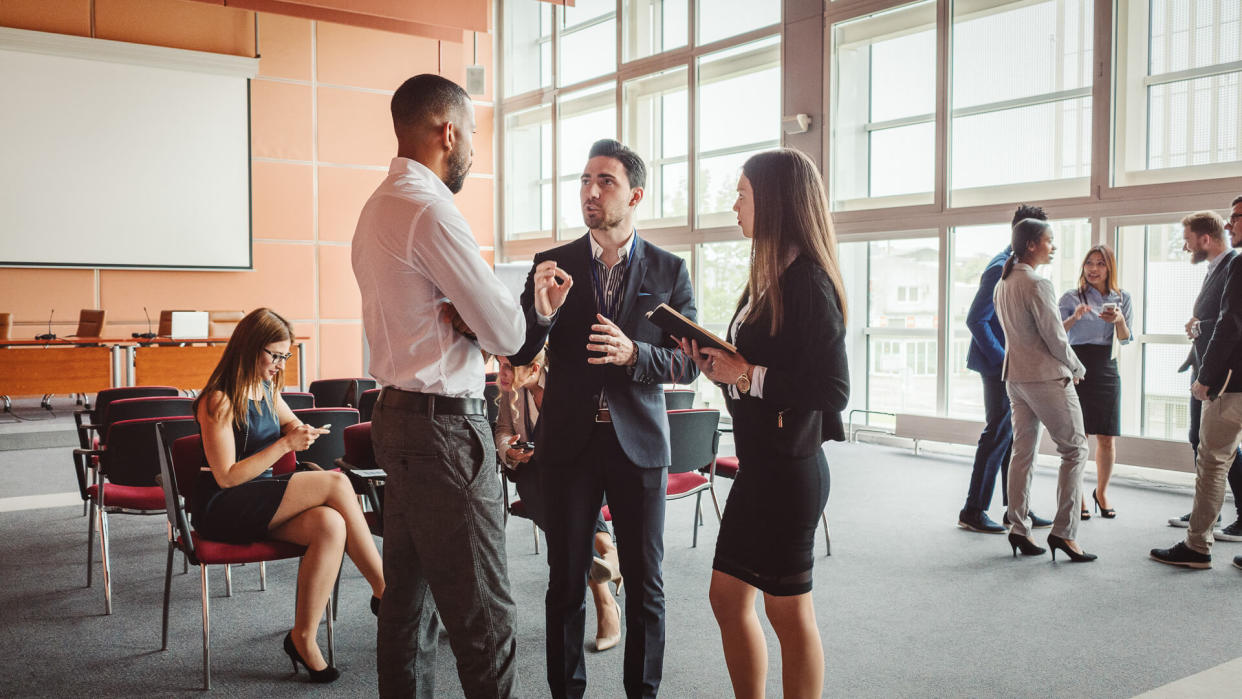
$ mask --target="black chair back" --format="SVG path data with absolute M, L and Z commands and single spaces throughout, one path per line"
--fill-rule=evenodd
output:
M 358 406 L 361 422 L 369 422 L 373 413 L 375 405 L 382 389 L 376 388 L 365 390 L 360 396 Z
M 668 411 L 670 434 L 671 462 L 668 473 L 672 474 L 695 471 L 714 462 L 718 450 L 720 434 L 718 428 L 720 412 L 714 409 L 693 409 Z
M 106 412 L 107 408 L 111 402 L 122 399 L 150 397 L 175 397 L 180 395 L 179 389 L 171 386 L 133 386 L 110 388 L 99 391 L 96 396 L 90 416 L 92 423 L 99 424 Z
M 664 393 L 666 404 L 666 410 L 683 410 L 693 408 L 693 404 L 695 396 L 695 391 L 688 389 L 665 389 Z
M 315 398 L 313 394 L 308 392 L 286 392 L 281 393 L 282 398 L 291 410 L 297 410 L 315 408 Z
M 170 540 L 180 542 L 180 546 L 191 564 L 199 565 L 194 545 L 189 522 L 183 501 L 188 502 L 192 499 L 194 487 L 201 465 L 205 464 L 201 436 L 197 434 L 178 437 L 167 424 L 161 423 L 156 426 L 160 478 L 165 500 L 165 512 L 172 535 Z
M 318 427 L 328 424 L 332 425 L 329 433 L 319 436 L 309 449 L 296 455 L 299 463 L 311 462 L 325 469 L 334 468 L 335 461 L 345 455 L 345 431 L 347 427 L 358 424 L 360 420 L 359 411 L 353 408 L 320 408 L 293 411 L 295 416 L 307 425 Z
M 100 454 L 99 465 L 108 482 L 118 485 L 148 487 L 159 485 L 155 477 L 159 472 L 159 455 L 156 434 L 157 425 L 166 424 L 166 432 L 171 435 L 182 436 L 199 433 L 199 426 L 191 416 L 178 417 L 154 417 L 120 421 L 113 424 L 110 433 L 108 445 Z
M 377 387 L 377 381 L 367 378 L 342 378 L 340 379 L 323 379 L 311 382 L 308 390 L 315 396 L 315 407 L 358 407 L 361 392 Z
M 129 398 L 111 401 L 100 423 L 99 433 L 102 443 L 106 445 L 111 438 L 111 428 L 119 422 L 147 418 L 193 417 L 193 399 L 186 397 L 145 397 L 141 398 Z

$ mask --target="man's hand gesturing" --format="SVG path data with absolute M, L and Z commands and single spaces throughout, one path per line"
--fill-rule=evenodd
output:
M 550 317 L 562 306 L 573 283 L 572 277 L 565 270 L 558 268 L 555 261 L 549 260 L 541 263 L 536 267 L 533 279 L 535 309 L 541 316 Z

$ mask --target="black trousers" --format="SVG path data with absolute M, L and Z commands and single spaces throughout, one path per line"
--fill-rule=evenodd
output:
M 665 600 L 663 591 L 662 568 L 667 468 L 640 468 L 626 458 L 611 423 L 596 423 L 582 455 L 566 464 L 544 464 L 541 470 L 546 508 L 546 529 L 550 573 L 546 602 L 546 645 L 548 682 L 552 697 L 583 697 L 587 683 L 583 645 L 587 578 L 594 553 L 593 541 L 601 499 L 607 495 L 626 592 L 625 604 L 626 630 L 623 682 L 627 697 L 655 697 L 661 680 L 665 640 Z

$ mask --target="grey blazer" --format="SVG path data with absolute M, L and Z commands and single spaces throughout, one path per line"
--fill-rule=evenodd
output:
M 1051 281 L 1036 274 L 1032 267 L 1023 263 L 1016 263 L 1007 279 L 1003 279 L 997 284 L 994 294 L 994 302 L 1006 339 L 1006 349 L 1002 372 L 1002 380 L 1017 382 L 1047 381 L 1062 378 L 1083 378 L 1087 372 L 1069 345 L 1057 306 L 1057 301 Z

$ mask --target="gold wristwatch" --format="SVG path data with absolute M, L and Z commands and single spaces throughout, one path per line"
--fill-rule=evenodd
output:
M 734 384 L 740 394 L 748 394 L 751 387 L 751 381 L 748 372 L 744 371 L 735 381 Z

